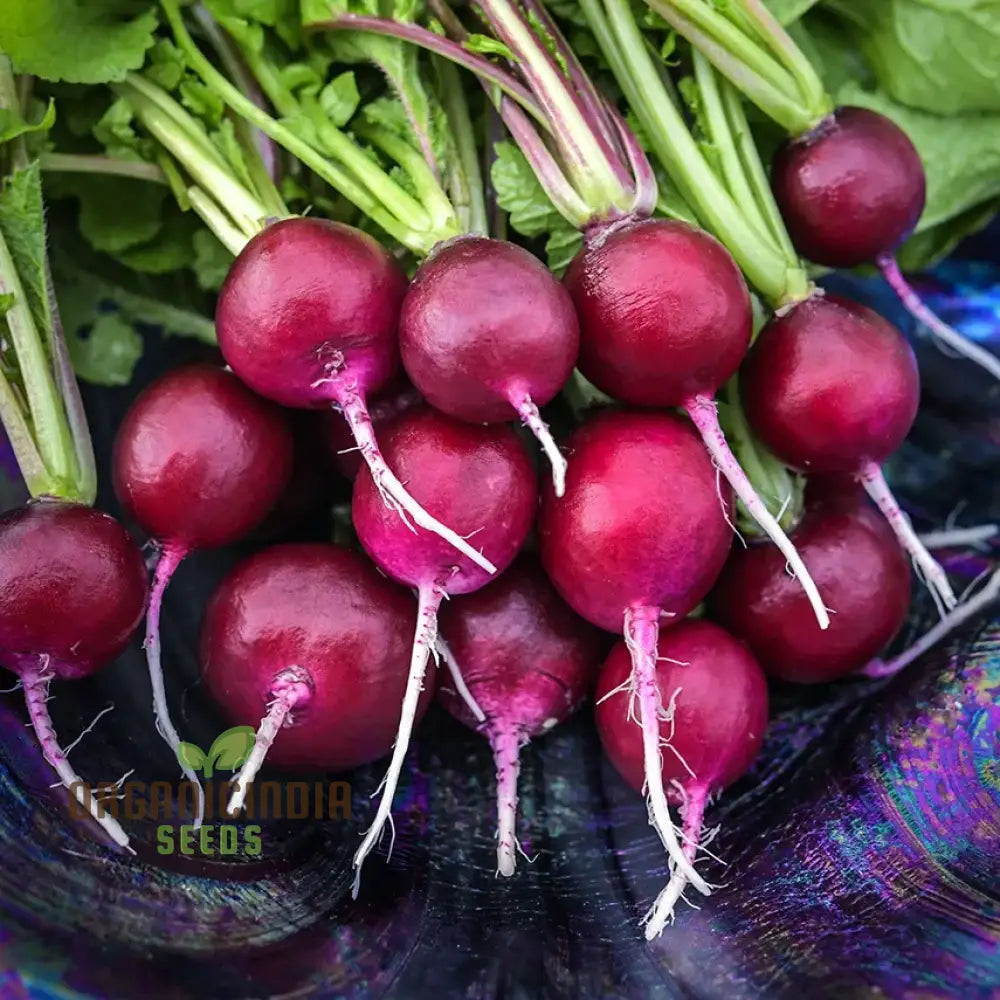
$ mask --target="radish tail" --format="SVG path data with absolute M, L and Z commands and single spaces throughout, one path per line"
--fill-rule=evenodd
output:
M 301 667 L 293 666 L 282 671 L 277 675 L 270 689 L 270 699 L 267 706 L 267 711 L 261 722 L 256 735 L 253 749 L 234 780 L 235 787 L 227 806 L 227 814 L 233 818 L 243 810 L 248 787 L 255 779 L 275 738 L 283 726 L 291 724 L 290 714 L 292 710 L 307 703 L 312 696 L 313 688 L 311 678 Z
M 886 254 L 879 257 L 877 263 L 885 279 L 908 312 L 942 344 L 981 367 L 996 379 L 1000 380 L 1000 358 L 971 341 L 942 320 L 926 305 L 905 278 L 892 254 Z
M 860 674 L 872 678 L 884 678 L 893 676 L 926 652 L 970 618 L 980 613 L 988 606 L 1000 598 L 1000 569 L 989 578 L 985 586 L 977 593 L 960 604 L 913 644 L 896 657 L 888 661 L 876 659 L 860 670 Z
M 922 544 L 929 550 L 966 547 L 979 545 L 995 537 L 1000 529 L 995 523 L 966 528 L 947 529 L 919 535 Z
M 459 665 L 446 641 L 439 636 L 436 643 L 437 653 L 444 661 L 448 669 L 457 693 L 468 708 L 478 723 L 485 722 L 486 716 L 466 684 Z
M 112 840 L 132 854 L 136 852 L 129 846 L 129 837 L 116 819 L 104 812 L 69 762 L 58 742 L 47 707 L 48 692 L 50 677 L 44 675 L 44 668 L 48 660 L 46 656 L 36 669 L 22 675 L 22 686 L 29 715 L 45 759 L 57 774 L 63 786 L 75 797 L 78 802 L 105 831 Z
M 816 586 L 798 551 L 761 499 L 730 449 L 718 420 L 717 406 L 713 399 L 699 394 L 686 401 L 685 408 L 718 467 L 754 519 L 785 557 L 792 572 L 803 587 L 821 629 L 827 629 L 830 624 L 829 615 Z
M 548 426 L 541 417 L 538 407 L 527 393 L 512 393 L 509 398 L 525 426 L 529 429 L 538 441 L 551 465 L 554 490 L 557 497 L 562 497 L 565 492 L 565 479 L 568 466 L 566 458 L 559 449 Z
M 632 696 L 638 698 L 644 757 L 644 765 L 650 820 L 675 866 L 700 893 L 709 895 L 711 890 L 682 851 L 670 814 L 663 785 L 659 719 L 661 706 L 656 680 L 656 668 L 659 609 L 644 607 L 628 608 L 625 617 L 625 639 L 632 658 Z
M 497 772 L 497 814 L 498 818 L 497 837 L 497 873 L 508 878 L 515 873 L 517 845 L 516 826 L 518 795 L 517 787 L 520 769 L 519 753 L 521 742 L 519 731 L 514 726 L 496 726 L 489 729 L 489 740 L 494 756 Z
M 178 750 L 181 741 L 171 719 L 162 670 L 159 626 L 162 601 L 167 586 L 178 566 L 188 552 L 182 547 L 167 541 L 163 547 L 153 577 L 146 619 L 146 632 L 144 645 L 153 695 L 153 705 L 156 729 L 178 759 L 183 774 L 196 790 L 196 812 L 193 825 L 195 829 L 199 829 L 204 820 L 205 804 L 204 790 L 196 773 L 191 767 L 180 761 Z
M 371 472 L 374 483 L 388 506 L 397 512 L 409 527 L 409 518 L 417 525 L 436 534 L 488 573 L 496 574 L 496 567 L 459 535 L 441 523 L 418 504 L 387 465 L 376 440 L 370 415 L 366 403 L 356 390 L 344 387 L 341 383 L 335 382 L 331 384 L 335 401 L 347 420 L 360 451 Z
M 675 869 L 668 884 L 661 892 L 644 918 L 646 940 L 652 940 L 661 935 L 667 923 L 672 919 L 675 907 L 682 895 L 688 881 L 683 872 Z M 697 853 L 701 835 L 704 811 L 707 801 L 707 788 L 698 785 L 687 789 L 688 797 L 683 808 L 683 829 L 684 839 L 683 852 L 686 859 L 692 864 Z
M 426 672 L 428 657 L 436 649 L 437 617 L 444 594 L 443 584 L 439 582 L 421 585 L 418 591 L 418 616 L 409 672 L 393 754 L 382 787 L 381 799 L 374 819 L 354 857 L 353 864 L 356 870 L 352 893 L 356 899 L 360 888 L 361 869 L 365 859 L 376 845 L 385 826 L 390 820 L 391 807 L 408 747 Z
M 957 600 L 944 570 L 919 539 L 909 520 L 900 508 L 888 485 L 878 464 L 872 462 L 864 465 L 859 477 L 866 491 L 879 508 L 892 528 L 904 550 L 908 553 L 919 576 L 924 580 L 936 602 L 941 603 L 949 610 L 955 607 Z

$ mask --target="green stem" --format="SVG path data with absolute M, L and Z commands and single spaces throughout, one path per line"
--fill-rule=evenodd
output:
M 25 418 L 21 403 L 4 373 L 0 367 L 0 420 L 12 449 L 26 487 L 32 496 L 51 495 L 55 488 L 33 438 L 30 426 Z
M 279 218 L 289 217 L 290 213 L 261 156 L 255 141 L 254 130 L 244 119 L 237 116 L 235 126 L 237 140 L 244 154 L 244 159 L 256 194 L 270 217 Z
M 744 217 L 740 209 L 704 158 L 664 85 L 637 25 L 628 0 L 581 0 L 581 6 L 630 106 L 642 123 L 657 156 L 685 200 L 696 213 L 701 223 L 726 245 L 751 283 L 771 302 L 781 302 L 786 294 L 784 258 L 768 240 L 763 239 Z
M 445 112 L 455 150 L 455 157 L 448 158 L 447 169 L 449 195 L 464 232 L 486 235 L 490 232 L 481 166 L 474 128 L 465 91 L 456 68 L 449 60 L 432 55 L 433 66 L 437 75 L 439 96 Z
M 42 171 L 99 174 L 123 177 L 163 184 L 167 184 L 168 180 L 161 168 L 155 164 L 142 161 L 135 161 L 97 155 L 43 153 L 39 158 Z
M 261 130 L 344 196 L 392 237 L 416 253 L 426 254 L 437 242 L 455 233 L 433 233 L 422 229 L 387 212 L 361 183 L 357 182 L 349 173 L 333 164 L 310 145 L 254 104 L 215 69 L 199 50 L 184 25 L 177 0 L 161 0 L 161 4 L 176 41 L 193 69 L 201 78 L 233 111 Z M 369 161 L 365 174 L 378 168 Z
M 203 190 L 194 186 L 187 188 L 186 194 L 192 208 L 223 245 L 236 257 L 242 252 L 249 240 L 248 236 L 231 223 L 217 203 Z
M 13 296 L 13 303 L 4 316 L 25 393 L 34 443 L 46 473 L 44 481 L 37 481 L 32 492 L 83 500 L 76 484 L 78 470 L 72 439 L 66 422 L 64 409 L 53 379 L 49 361 L 33 319 L 22 284 L 5 239 L 0 232 L 0 294 Z M 14 434 L 21 434 L 28 420 L 13 425 Z M 38 472 L 32 470 L 33 478 Z

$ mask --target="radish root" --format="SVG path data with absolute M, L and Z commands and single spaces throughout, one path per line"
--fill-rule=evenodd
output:
M 890 253 L 879 256 L 877 263 L 885 279 L 906 309 L 921 325 L 925 326 L 936 340 L 985 370 L 994 378 L 1000 380 L 1000 358 L 971 341 L 942 320 L 928 307 L 904 277 L 894 256 Z
M 228 816 L 235 817 L 243 810 L 248 787 L 255 779 L 275 738 L 283 726 L 292 724 L 291 710 L 308 703 L 312 696 L 313 686 L 309 673 L 297 666 L 292 666 L 280 672 L 276 677 L 270 689 L 271 696 L 266 713 L 261 722 L 256 735 L 253 749 L 234 780 L 235 787 L 227 806 Z
M 497 814 L 498 818 L 497 837 L 497 873 L 506 877 L 514 875 L 516 865 L 516 852 L 520 850 L 516 835 L 516 822 L 518 798 L 518 781 L 520 769 L 519 753 L 522 742 L 520 734 L 514 726 L 492 726 L 488 731 L 489 742 L 494 754 L 497 772 Z
M 131 854 L 135 854 L 129 843 L 129 837 L 114 817 L 107 815 L 72 767 L 58 742 L 47 707 L 48 692 L 51 675 L 45 674 L 50 659 L 46 656 L 40 658 L 38 668 L 22 675 L 22 683 L 27 709 L 44 757 L 59 777 L 61 784 L 75 797 L 77 801 L 104 830 L 113 841 Z
M 791 571 L 803 587 L 821 629 L 827 629 L 830 624 L 829 615 L 816 586 L 798 551 L 761 499 L 730 449 L 718 420 L 717 405 L 713 399 L 700 394 L 685 401 L 685 408 L 717 465 L 753 518 L 786 558 Z
M 566 458 L 559 449 L 548 426 L 541 417 L 538 407 L 527 393 L 511 393 L 510 400 L 524 424 L 532 433 L 538 441 L 551 465 L 554 491 L 556 496 L 561 498 L 565 492 L 565 481 L 568 464 Z
M 459 665 L 446 641 L 442 637 L 438 636 L 436 643 L 438 657 L 443 660 L 449 672 L 457 693 L 479 724 L 485 722 L 486 716 L 466 684 Z
M 687 876 L 675 866 L 672 876 L 667 885 L 661 892 L 644 918 L 646 940 L 652 940 L 661 935 L 667 923 L 672 921 L 676 905 L 688 883 Z M 700 785 L 688 786 L 686 799 L 683 809 L 683 854 L 688 861 L 693 864 L 698 851 L 701 838 L 704 812 L 707 802 L 707 789 Z
M 650 820 L 675 866 L 699 892 L 708 896 L 712 890 L 695 869 L 682 850 L 671 818 L 663 785 L 660 739 L 660 702 L 655 669 L 657 653 L 659 610 L 654 608 L 638 607 L 627 609 L 625 617 L 625 640 L 631 654 L 633 681 L 633 692 L 639 703 L 639 718 L 642 731 L 646 785 Z
M 423 688 L 428 658 L 432 653 L 436 653 L 437 615 L 445 594 L 442 580 L 431 584 L 421 585 L 418 590 L 418 616 L 409 672 L 396 739 L 390 764 L 382 785 L 381 796 L 376 815 L 353 859 L 353 865 L 356 870 L 352 891 L 353 898 L 357 898 L 360 888 L 361 869 L 365 859 L 376 845 L 387 822 L 391 821 L 391 807 L 410 740 L 420 695 Z
M 466 540 L 432 516 L 415 500 L 388 466 L 377 443 L 371 418 L 365 401 L 354 388 L 346 387 L 342 379 L 328 379 L 334 400 L 348 422 L 361 454 L 368 466 L 377 489 L 390 509 L 396 511 L 411 530 L 415 530 L 410 521 L 442 538 L 478 566 L 491 575 L 497 572 L 496 566 Z
M 204 820 L 205 806 L 204 791 L 199 777 L 191 767 L 179 761 L 178 750 L 181 741 L 170 716 L 161 661 L 161 648 L 159 628 L 162 600 L 167 586 L 178 566 L 187 553 L 183 547 L 168 542 L 163 547 L 154 572 L 146 618 L 146 631 L 144 645 L 153 695 L 153 705 L 156 729 L 178 759 L 183 774 L 196 790 L 196 812 L 193 823 L 194 829 L 200 828 Z
M 943 604 L 946 609 L 951 610 L 956 606 L 957 600 L 944 570 L 920 540 L 906 515 L 902 512 L 885 479 L 880 467 L 871 461 L 862 470 L 859 477 L 866 491 L 879 508 L 894 531 L 902 547 L 909 555 L 918 574 L 926 584 L 939 607 Z

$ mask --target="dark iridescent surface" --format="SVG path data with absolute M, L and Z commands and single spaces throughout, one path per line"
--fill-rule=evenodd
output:
M 349 858 L 371 809 L 367 799 L 382 774 L 377 766 L 355 774 L 354 821 L 264 823 L 261 857 L 206 861 L 157 856 L 154 823 L 125 823 L 145 845 L 136 864 L 109 853 L 68 821 L 47 789 L 51 779 L 27 733 L 17 694 L 6 697 L 0 724 L 0 997 L 299 998 L 655 998 L 987 998 L 1000 990 L 1000 628 L 979 620 L 935 656 L 917 663 L 894 682 L 858 681 L 802 692 L 774 691 L 776 718 L 758 769 L 707 816 L 723 829 L 713 849 L 730 863 L 708 877 L 728 885 L 696 909 L 682 908 L 676 924 L 653 947 L 644 944 L 636 922 L 665 877 L 663 852 L 646 822 L 644 806 L 604 762 L 587 714 L 535 742 L 524 754 L 520 829 L 534 862 L 503 882 L 487 867 L 494 827 L 492 763 L 484 740 L 435 711 L 410 756 L 413 766 L 399 801 L 395 851 L 367 864 L 360 902 L 349 900 Z M 976 371 L 918 339 L 926 400 L 914 435 L 890 470 L 922 529 L 939 524 L 961 503 L 964 526 L 1000 516 L 1000 399 L 981 391 Z M 55 687 L 51 707 L 58 731 L 71 740 L 111 700 L 115 705 L 71 755 L 78 769 L 93 779 L 172 779 L 178 775 L 166 749 L 150 732 L 149 690 L 138 649 L 96 679 Z M 213 585 L 240 554 L 194 556 L 178 572 L 163 613 L 164 657 L 182 735 L 205 747 L 224 726 L 197 681 L 194 642 L 201 608 Z M 1000 342 L 1000 323 L 984 320 L 1000 300 L 994 272 L 965 272 L 963 295 L 991 342 Z M 89 398 L 96 437 L 104 446 L 128 400 L 125 390 L 105 390 Z M 970 580 L 993 562 L 985 553 L 955 553 L 948 562 L 958 579 Z M 914 627 L 927 623 L 928 608 L 917 608 Z

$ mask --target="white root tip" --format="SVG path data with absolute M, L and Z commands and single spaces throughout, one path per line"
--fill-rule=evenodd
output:
M 789 568 L 806 593 L 819 627 L 824 630 L 830 627 L 830 617 L 816 586 L 797 549 L 759 496 L 730 449 L 718 420 L 717 406 L 713 400 L 701 394 L 686 401 L 685 407 L 714 461 L 752 517 L 785 557 Z
M 438 636 L 436 643 L 437 652 L 446 665 L 456 689 L 457 693 L 478 723 L 486 721 L 486 716 L 466 684 L 459 665 L 446 641 L 442 637 Z
M 564 495 L 568 463 L 555 441 L 548 426 L 541 417 L 538 407 L 527 393 L 511 393 L 511 402 L 525 426 L 529 428 L 541 446 L 551 466 L 554 492 L 559 499 Z

